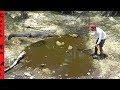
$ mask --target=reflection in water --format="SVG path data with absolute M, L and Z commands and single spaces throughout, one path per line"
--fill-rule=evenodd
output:
M 89 55 L 88 53 L 84 53 L 83 50 L 86 48 L 85 43 L 80 37 L 75 38 L 65 35 L 67 36 L 60 37 L 56 37 L 48 39 L 47 39 L 44 41 L 40 41 L 29 46 L 25 49 L 26 53 L 26 55 L 25 60 L 29 62 L 26 62 L 23 68 L 27 66 L 28 67 L 32 67 L 33 69 L 37 67 L 42 68 L 49 68 L 51 70 L 55 71 L 54 75 L 59 77 L 66 78 L 70 78 L 75 77 L 88 75 L 86 74 L 88 73 L 90 69 L 92 73 L 93 66 L 92 65 L 92 59 Z M 41 67 L 41 64 L 45 66 Z M 68 47 L 71 46 L 70 48 Z M 78 49 L 79 47 L 79 51 Z

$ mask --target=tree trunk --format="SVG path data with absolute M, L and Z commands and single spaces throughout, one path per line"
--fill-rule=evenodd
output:
M 23 19 L 27 19 L 28 17 L 27 11 L 21 11 L 21 18 Z

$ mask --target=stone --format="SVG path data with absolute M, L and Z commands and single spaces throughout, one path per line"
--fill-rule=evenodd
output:
M 41 68 L 42 67 L 46 66 L 46 64 L 41 64 Z
M 65 74 L 65 76 L 68 76 L 68 74 Z
M 50 74 L 51 70 L 48 68 L 43 69 L 41 70 L 47 74 Z
M 63 66 L 68 65 L 67 63 L 64 63 L 62 64 Z
M 34 79 L 33 75 L 32 77 L 31 75 L 30 79 Z
M 59 65 L 62 66 L 64 65 Z
M 78 37 L 78 35 L 76 34 L 70 34 L 70 36 L 74 37 Z
M 62 45 L 61 42 L 57 41 L 56 40 L 56 45 L 61 46 Z
M 47 58 L 47 56 L 44 57 Z
M 52 71 L 52 73 L 55 73 L 55 71 Z
M 57 75 L 60 77 L 61 77 L 61 75 Z
M 64 45 L 66 43 L 62 42 L 61 44 Z
M 90 75 L 90 72 L 88 72 L 87 75 Z
M 74 49 L 73 48 L 70 44 L 68 47 L 68 50 Z
M 31 76 L 30 72 L 25 72 L 24 75 L 29 76 Z

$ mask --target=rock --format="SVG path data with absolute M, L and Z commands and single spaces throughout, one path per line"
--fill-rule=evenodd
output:
M 61 42 L 57 41 L 56 40 L 56 45 L 61 46 L 62 45 Z
M 30 67 L 27 68 L 28 71 L 33 69 Z
M 87 74 L 88 75 L 90 75 L 89 71 Z
M 30 47 L 27 48 L 30 49 Z
M 94 54 L 93 59 L 97 59 L 98 57 L 99 56 L 95 55 Z
M 63 75 L 58 75 L 60 77 Z
M 52 71 L 52 73 L 55 73 L 55 71 Z
M 74 49 L 73 48 L 70 44 L 68 47 L 68 50 Z
M 32 77 L 31 75 L 30 79 L 34 79 L 33 75 Z
M 68 76 L 68 74 L 65 74 L 65 76 Z
M 11 78 L 14 78 L 15 76 L 16 75 L 11 75 Z
M 62 48 L 64 47 L 59 47 Z
M 70 78 L 65 78 L 68 79 L 72 79 Z
M 62 64 L 63 66 L 68 65 L 67 63 L 64 63 Z
M 46 66 L 46 64 L 41 64 L 41 68 L 42 67 Z
M 47 58 L 47 56 L 44 57 Z
M 68 51 L 67 49 L 66 53 L 70 52 Z
M 65 34 L 64 30 L 58 30 L 53 34 L 60 36 L 61 35 L 65 35 Z
M 24 75 L 31 77 L 31 76 L 30 72 L 25 72 Z
M 116 21 L 113 17 L 109 17 L 110 20 L 114 22 L 116 22 Z
M 38 67 L 33 70 L 35 71 L 39 71 L 40 69 Z
M 47 74 L 50 74 L 51 70 L 48 68 L 43 69 L 41 70 Z
M 120 77 L 120 73 L 119 72 L 118 77 Z
M 88 70 L 91 71 L 91 69 Z
M 70 36 L 74 37 L 78 37 L 78 35 L 76 34 L 70 34 Z
M 12 14 L 13 15 L 9 15 L 14 19 L 16 16 Z
M 65 44 L 64 42 L 56 41 L 56 45 L 61 46 Z
M 64 45 L 66 43 L 62 42 L 61 44 Z
M 54 45 L 53 48 L 55 48 Z
M 62 64 L 59 66 L 64 66 Z

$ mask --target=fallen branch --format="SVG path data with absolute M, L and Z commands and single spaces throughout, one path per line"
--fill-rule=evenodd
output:
M 24 55 L 27 53 L 24 51 L 21 53 L 20 54 L 12 65 L 5 69 L 5 73 L 11 69 L 18 64 L 18 62 L 24 58 Z

